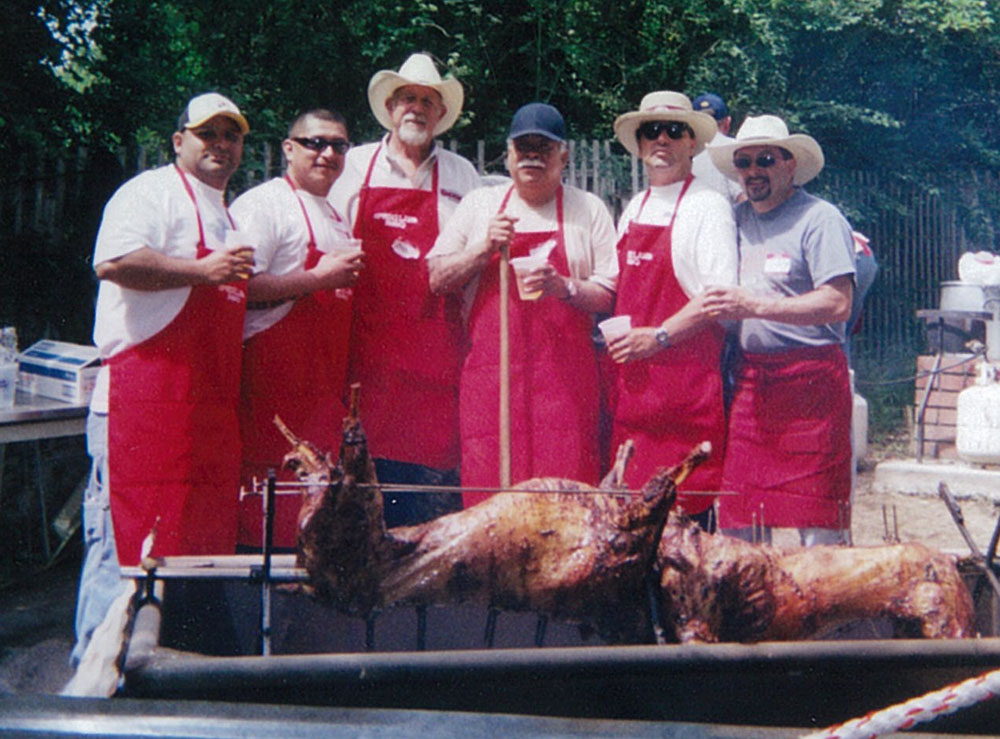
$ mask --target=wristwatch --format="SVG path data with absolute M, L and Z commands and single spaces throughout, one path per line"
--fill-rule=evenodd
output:
M 670 343 L 669 334 L 666 328 L 659 326 L 654 333 L 654 338 L 661 349 L 669 347 Z
M 579 287 L 575 281 L 571 278 L 566 278 L 565 283 L 567 294 L 561 299 L 564 301 L 569 301 L 578 295 L 579 291 Z

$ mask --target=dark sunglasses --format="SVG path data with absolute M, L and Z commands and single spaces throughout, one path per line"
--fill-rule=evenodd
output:
M 653 141 L 659 138 L 660 134 L 665 131 L 670 139 L 678 140 L 682 138 L 685 133 L 691 131 L 690 127 L 685 123 L 678 121 L 648 121 L 641 124 L 638 130 L 639 136 L 648 140 Z
M 767 152 L 758 154 L 754 160 L 747 156 L 740 156 L 734 157 L 733 163 L 735 168 L 741 170 L 748 169 L 753 164 L 762 169 L 770 168 L 776 164 L 779 160 L 773 153 Z M 781 160 L 786 160 L 790 157 L 782 156 Z
M 339 138 L 333 139 L 329 139 L 322 137 L 297 137 L 290 139 L 307 149 L 320 153 L 330 146 L 337 154 L 345 154 L 351 145 L 349 141 Z

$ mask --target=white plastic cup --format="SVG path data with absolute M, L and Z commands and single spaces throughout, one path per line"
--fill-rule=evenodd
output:
M 606 342 L 610 342 L 614 339 L 619 337 L 627 333 L 631 330 L 631 315 L 617 315 L 601 321 L 598 325 Z
M 18 376 L 18 363 L 8 363 L 0 365 L 0 407 L 7 408 L 13 407 L 14 403 Z
M 542 296 L 542 289 L 531 291 L 525 289 L 523 281 L 526 276 L 545 265 L 548 257 L 532 256 L 510 258 L 510 264 L 514 271 L 518 294 L 521 300 L 528 301 L 536 300 Z
M 362 251 L 362 240 L 358 238 L 350 238 L 335 242 L 331 247 L 331 252 L 338 255 L 353 255 Z

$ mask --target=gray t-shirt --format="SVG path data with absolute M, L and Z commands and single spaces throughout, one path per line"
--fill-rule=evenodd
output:
M 851 227 L 835 206 L 798 188 L 787 201 L 771 211 L 759 215 L 747 201 L 736 208 L 740 262 L 740 284 L 756 294 L 780 297 L 802 295 L 839 276 L 856 274 Z M 758 319 L 747 319 L 742 322 L 740 334 L 742 348 L 748 352 L 765 353 L 796 347 L 841 344 L 845 337 L 845 323 L 803 326 Z

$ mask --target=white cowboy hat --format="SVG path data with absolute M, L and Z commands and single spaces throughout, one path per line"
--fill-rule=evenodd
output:
M 644 121 L 680 121 L 688 124 L 694 133 L 695 141 L 694 155 L 700 153 L 717 132 L 717 125 L 713 117 L 705 113 L 694 111 L 690 99 L 682 93 L 670 91 L 656 91 L 643 96 L 639 110 L 620 115 L 615 121 L 613 127 L 617 137 L 624 147 L 633 155 L 639 156 L 639 150 L 636 131 Z
M 739 181 L 739 172 L 733 164 L 733 154 L 743 147 L 769 145 L 785 149 L 791 153 L 795 160 L 794 185 L 803 185 L 817 176 L 823 168 L 825 160 L 821 147 L 812 137 L 804 134 L 789 134 L 787 126 L 781 118 L 773 115 L 754 116 L 747 117 L 733 140 L 709 147 L 710 155 L 715 166 L 725 175 L 731 179 Z
M 458 80 L 450 76 L 442 79 L 432 59 L 427 54 L 415 53 L 408 58 L 397 72 L 393 70 L 380 70 L 371 78 L 368 88 L 368 96 L 371 109 L 376 118 L 385 129 L 392 130 L 393 124 L 386 103 L 396 89 L 408 85 L 418 85 L 433 88 L 439 93 L 446 108 L 446 112 L 433 131 L 434 136 L 440 135 L 453 126 L 461 112 L 464 96 L 462 85 Z

